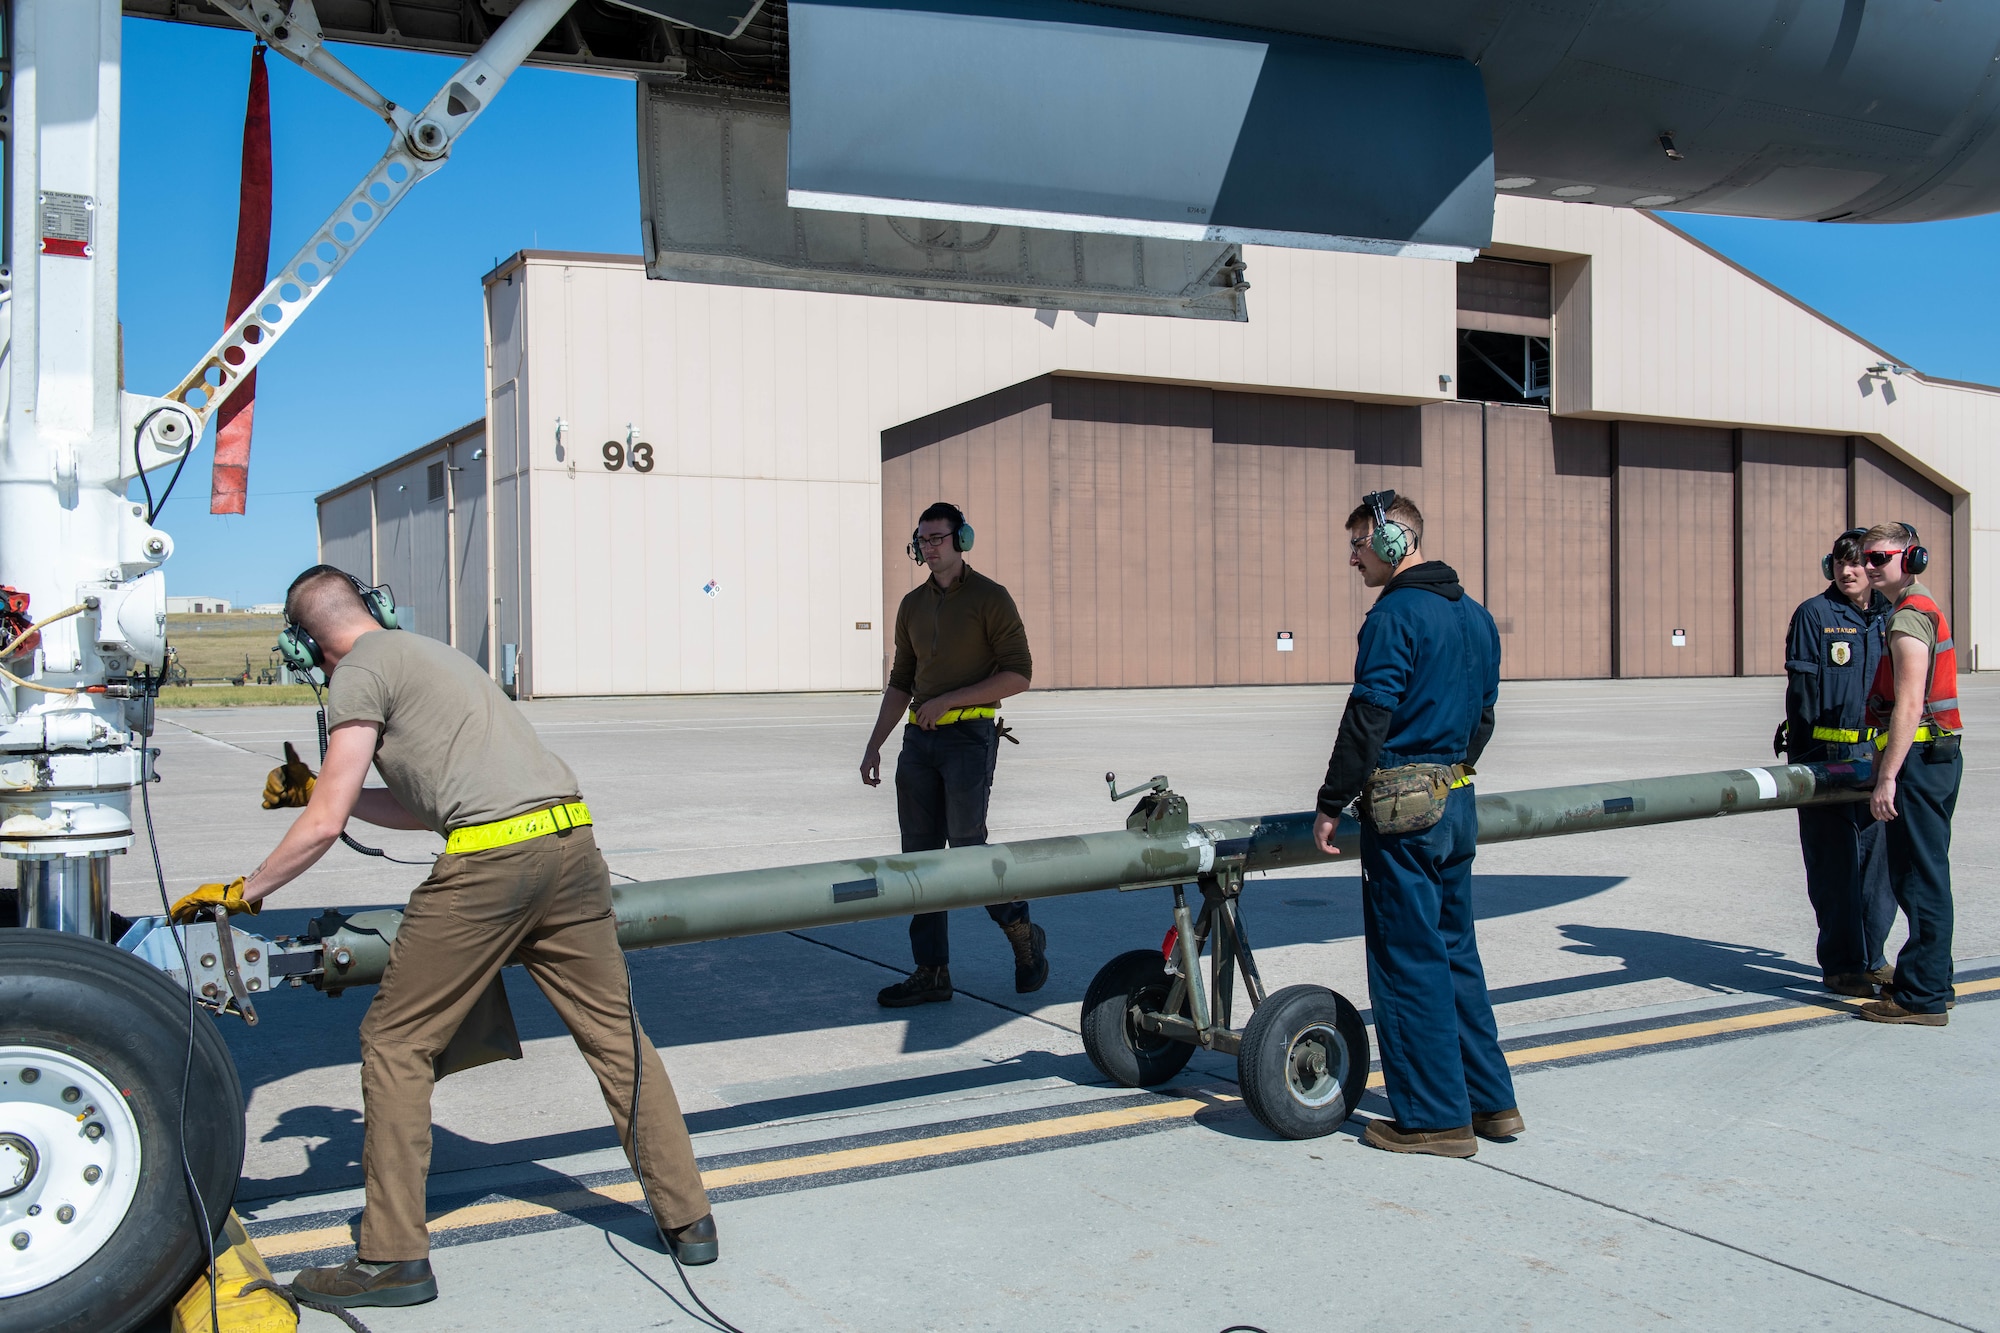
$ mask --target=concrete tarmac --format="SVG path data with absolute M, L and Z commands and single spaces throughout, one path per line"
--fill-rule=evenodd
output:
M 1944 1031 L 1863 1025 L 1820 990 L 1793 816 L 1789 811 L 1514 844 L 1482 852 L 1476 886 L 1482 949 L 1530 1132 L 1465 1164 L 1365 1151 L 1348 1131 L 1313 1143 L 1276 1142 L 1235 1101 L 1233 1060 L 1203 1053 L 1159 1095 L 1105 1086 L 1080 1051 L 1077 1004 L 1095 969 L 1120 951 L 1156 945 L 1169 920 L 1162 890 L 1038 902 L 1055 971 L 1043 992 L 1016 997 L 1005 942 L 981 911 L 954 916 L 956 1002 L 887 1012 L 872 997 L 909 967 L 903 922 L 890 921 L 631 954 L 641 1014 L 676 1083 L 717 1202 L 725 1259 L 694 1274 L 702 1295 L 741 1328 L 1323 1329 L 1373 1315 L 1470 1327 L 1619 1327 L 1668 1319 L 1699 1328 L 1999 1327 L 2000 1228 L 1987 1216 L 2000 1168 L 1983 1132 L 1999 1090 L 1999 833 L 1983 818 L 1997 783 L 1976 739 L 2000 723 L 2000 681 L 1962 681 L 1970 736 L 1953 856 L 1963 1002 Z M 441 1302 L 367 1315 L 374 1329 L 695 1327 L 670 1264 L 653 1244 L 593 1080 L 531 982 L 508 977 L 527 1057 L 440 1083 L 432 1189 Z M 527 715 L 578 774 L 614 871 L 647 878 L 893 850 L 893 793 L 861 786 L 857 771 L 872 695 L 544 701 Z M 995 841 L 1118 826 L 1101 777 L 1169 775 L 1198 818 L 1305 809 L 1317 788 L 1346 688 L 1029 693 L 1006 710 L 1024 744 L 1003 747 L 990 830 Z M 307 991 L 269 996 L 258 1029 L 225 1023 L 248 1093 L 251 1145 L 237 1205 L 279 1269 L 337 1259 L 360 1201 L 357 1026 L 369 992 L 329 999 Z M 1766 763 L 1783 687 L 1779 680 L 1508 683 L 1479 787 L 1497 791 Z M 248 872 L 291 816 L 259 810 L 256 793 L 287 738 L 310 754 L 310 709 L 163 713 L 155 804 L 170 893 Z M 1354 866 L 1253 878 L 1244 910 L 1269 985 L 1316 981 L 1368 1005 Z M 254 923 L 265 934 L 294 930 L 318 906 L 398 903 L 424 872 L 336 850 Z M 118 911 L 159 910 L 144 859 L 116 865 Z M 426 861 L 437 839 L 390 832 L 378 845 Z

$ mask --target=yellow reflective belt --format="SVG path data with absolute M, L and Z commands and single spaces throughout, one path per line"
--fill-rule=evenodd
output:
M 1816 726 L 1812 730 L 1811 737 L 1815 740 L 1842 742 L 1851 744 L 1875 738 L 1877 734 L 1874 729 L 1860 730 L 1851 730 Z
M 1913 744 L 1927 742 L 1953 734 L 1929 724 L 1921 724 L 1911 739 Z M 1879 751 L 1885 750 L 1890 738 L 1887 731 L 1882 731 L 1874 736 L 1874 746 Z
M 943 726 L 963 720 L 990 719 L 996 717 L 998 710 L 991 706 L 972 706 L 949 710 L 938 718 L 936 725 Z M 917 720 L 916 710 L 912 708 L 909 713 L 909 721 L 914 724 Z
M 1456 774 L 1449 785 L 1452 790 L 1472 784 L 1477 771 L 1469 764 L 1453 765 Z
M 461 854 L 511 845 L 577 826 L 587 826 L 593 823 L 587 804 L 578 801 L 495 822 L 464 827 L 450 832 L 447 844 L 448 854 Z

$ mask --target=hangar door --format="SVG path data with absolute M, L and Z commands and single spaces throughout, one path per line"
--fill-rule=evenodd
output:
M 1780 675 L 1790 611 L 1823 587 L 1818 560 L 1843 527 L 1901 518 L 1916 524 L 1933 553 L 1930 588 L 1953 607 L 1953 498 L 1873 444 L 1844 437 L 1693 425 L 1555 418 L 1544 408 L 1458 401 L 1418 407 L 1056 376 L 1033 380 L 883 433 L 884 671 L 890 659 L 894 608 L 925 572 L 902 553 L 917 514 L 935 498 L 963 504 L 979 536 L 970 563 L 1011 588 L 1028 627 L 1040 687 L 1169 686 L 1338 682 L 1351 679 L 1356 630 L 1373 596 L 1347 567 L 1343 518 L 1364 492 L 1386 486 L 1411 495 L 1426 514 L 1425 554 L 1449 562 L 1496 617 L 1505 679 Z
M 918 513 L 935 498 L 960 503 L 978 535 L 969 563 L 1010 587 L 1029 631 L 1038 687 L 1087 687 L 1305 683 L 1349 680 L 1366 591 L 1347 567 L 1343 522 L 1359 494 L 1386 486 L 1411 494 L 1427 513 L 1426 553 L 1456 565 L 1474 595 L 1482 595 L 1480 408 L 1448 403 L 1426 408 L 1045 376 L 884 433 L 885 667 L 892 650 L 894 608 L 925 573 L 902 552 Z

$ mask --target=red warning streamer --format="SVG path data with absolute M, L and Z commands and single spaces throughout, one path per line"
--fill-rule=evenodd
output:
M 254 46 L 242 146 L 239 221 L 226 327 L 260 294 L 267 281 L 271 225 L 272 163 L 268 80 L 262 43 Z M 252 371 L 238 390 L 224 403 L 219 413 L 211 489 L 211 513 L 244 514 L 253 420 L 256 372 Z

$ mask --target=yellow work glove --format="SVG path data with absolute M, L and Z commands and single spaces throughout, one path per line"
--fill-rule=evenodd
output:
M 261 903 L 248 901 L 243 896 L 245 881 L 241 876 L 227 884 L 215 883 L 203 885 L 173 904 L 170 914 L 174 923 L 192 922 L 203 908 L 218 908 L 230 914 L 255 914 L 261 911 Z
M 297 755 L 291 743 L 284 742 L 285 763 L 271 771 L 264 786 L 262 804 L 264 809 L 299 808 L 308 805 L 316 780 L 314 774 Z

